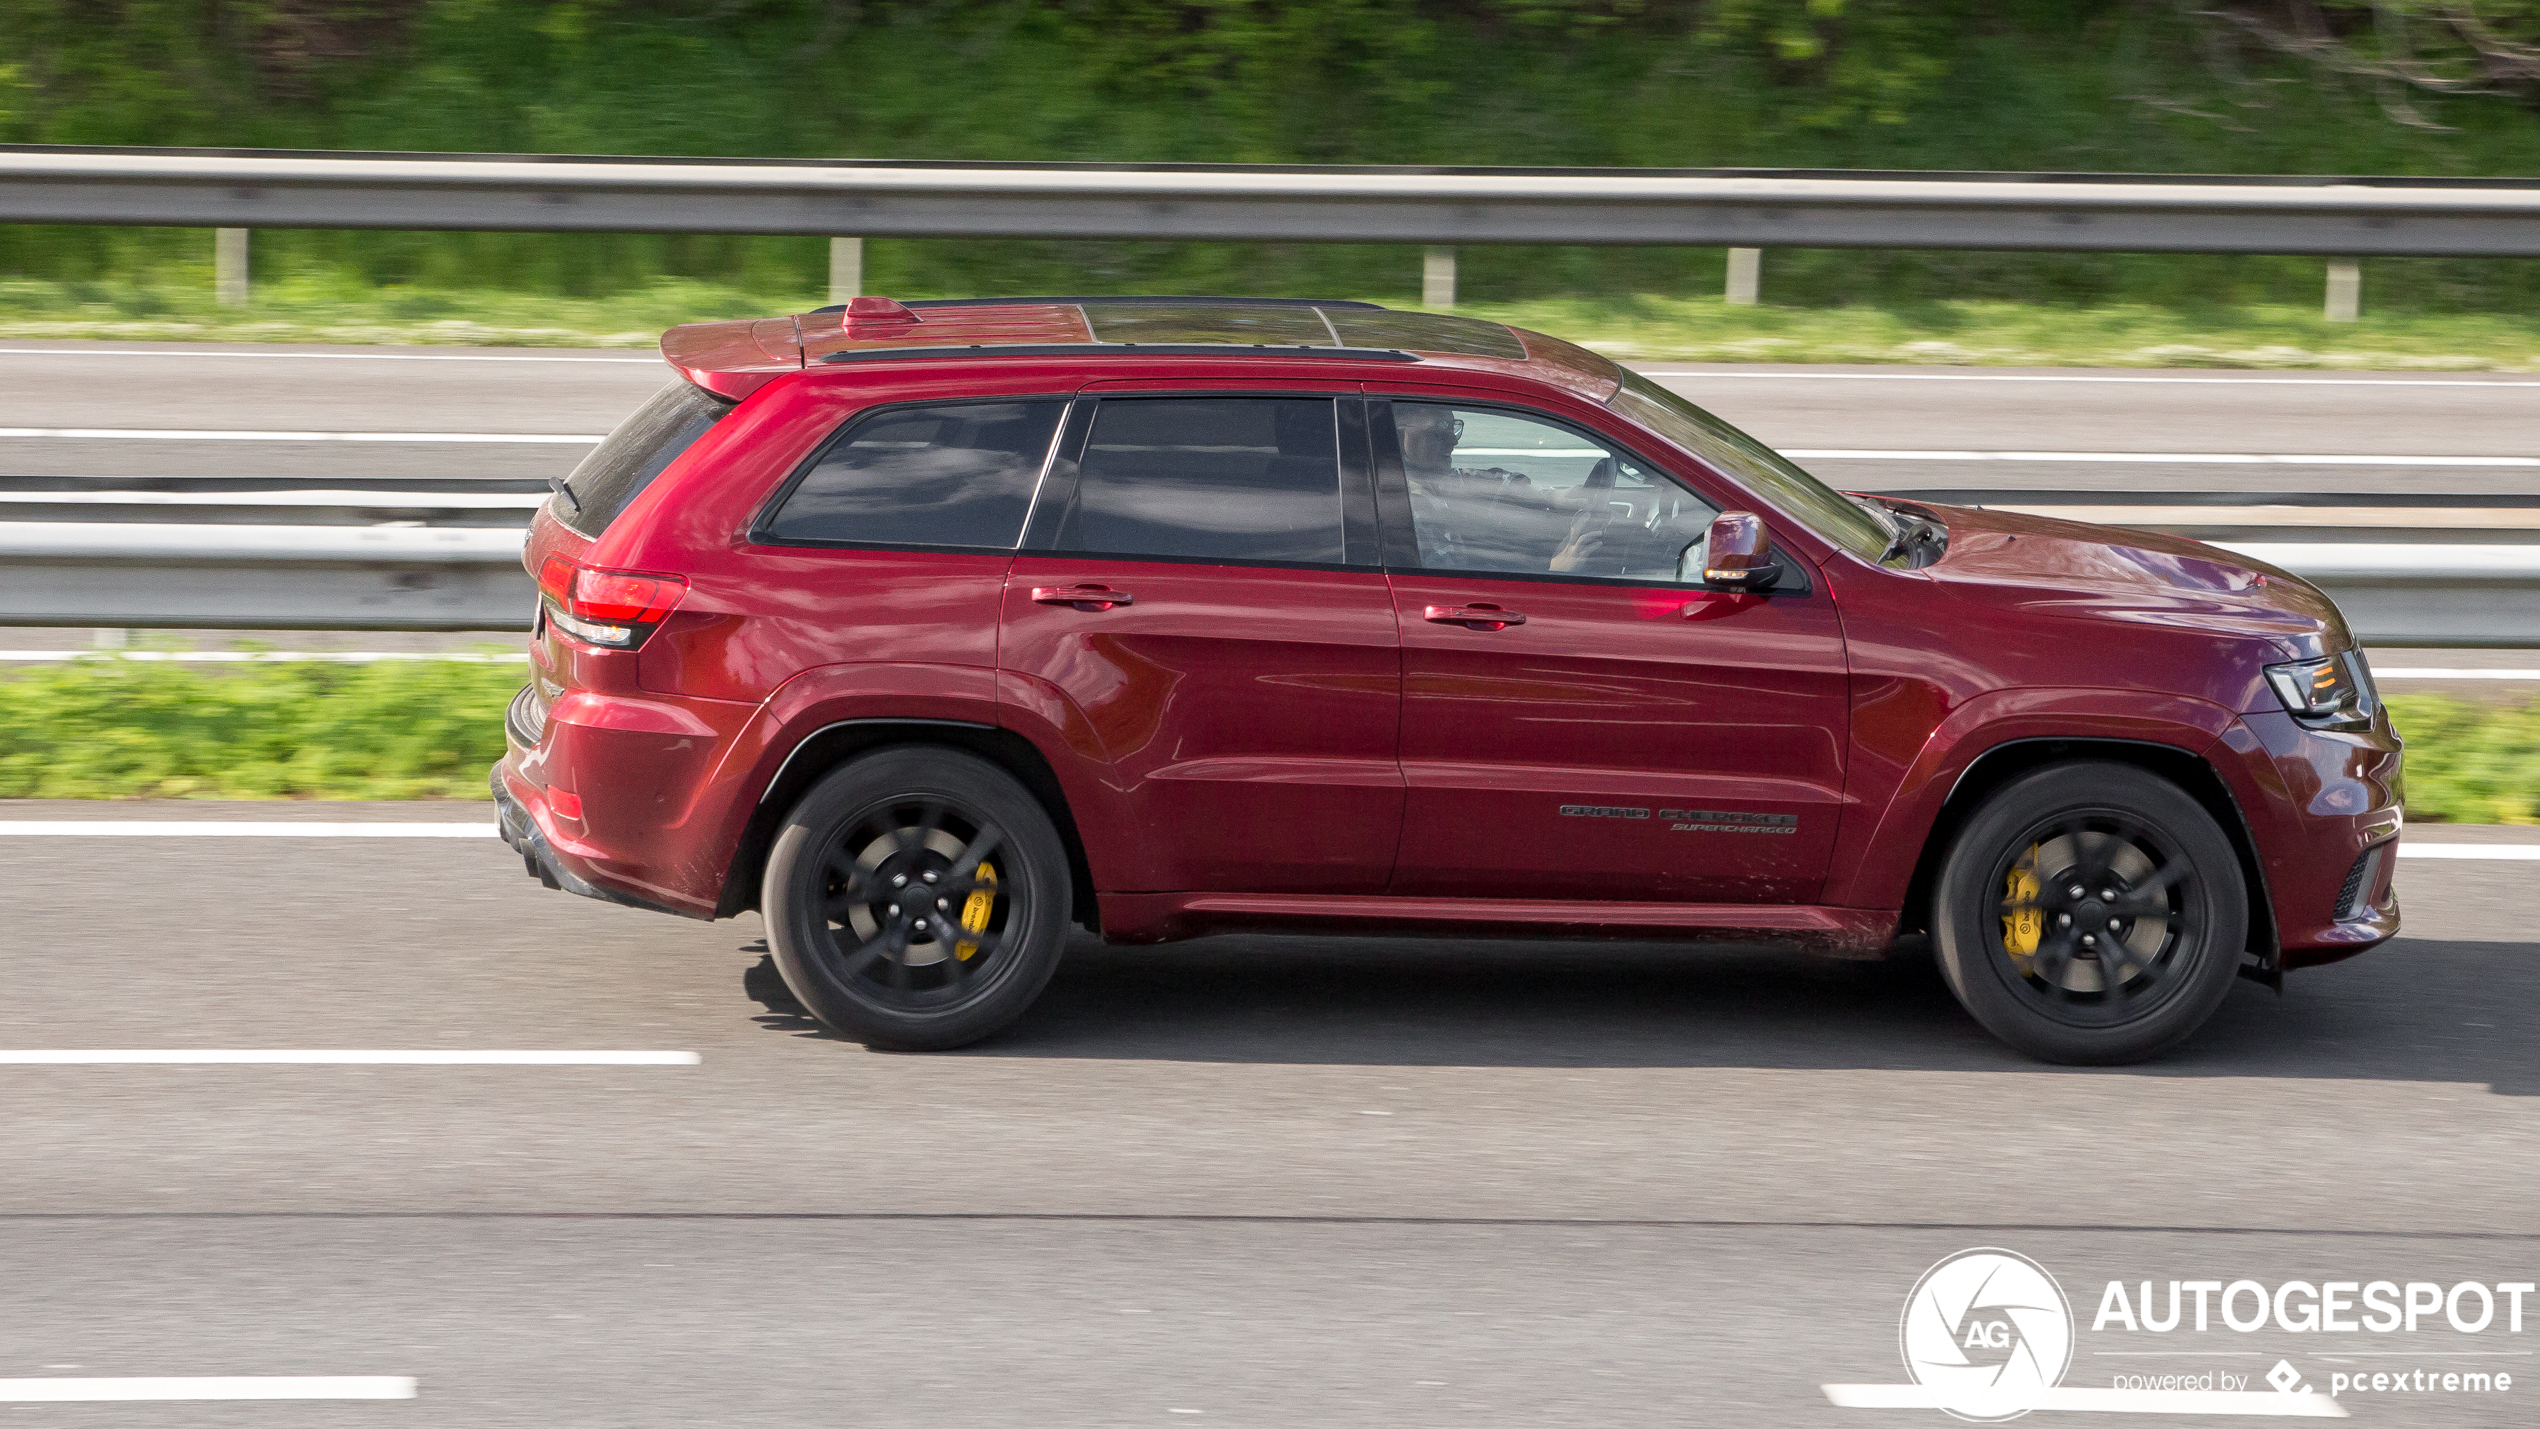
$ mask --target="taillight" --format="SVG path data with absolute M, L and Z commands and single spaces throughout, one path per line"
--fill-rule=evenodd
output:
M 676 575 L 605 570 L 582 566 L 562 556 L 549 556 L 540 569 L 538 583 L 549 604 L 551 621 L 567 634 L 596 646 L 625 649 L 637 647 L 679 605 L 688 590 L 685 579 Z

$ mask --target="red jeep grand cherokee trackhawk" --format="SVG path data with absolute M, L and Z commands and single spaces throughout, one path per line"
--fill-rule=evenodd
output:
M 1840 494 L 1686 400 L 1573 344 L 1492 323 L 1352 303 L 1216 299 L 1009 299 L 907 304 L 871 297 L 803 316 L 676 327 L 661 348 L 679 375 L 561 482 L 527 538 L 541 604 L 495 787 L 505 835 L 539 877 L 578 893 L 707 919 L 758 909 L 789 987 L 825 1022 L 876 1047 L 951 1048 L 1016 1020 L 1051 977 L 1072 924 L 1130 943 L 1238 927 L 1765 939 L 1860 958 L 1927 931 L 1951 988 L 1984 1027 L 2037 1057 L 2081 1063 L 2144 1058 L 2191 1034 L 2233 984 L 2356 953 L 2394 934 L 2401 748 L 2338 610 L 2301 579 L 2194 541 L 1998 512 Z

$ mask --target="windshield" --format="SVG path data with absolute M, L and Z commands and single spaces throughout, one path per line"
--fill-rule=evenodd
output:
M 1840 494 L 1766 446 L 1643 375 L 1625 369 L 1620 386 L 1607 405 L 1708 464 L 1724 476 L 1745 485 L 1768 502 L 1804 522 L 1815 533 L 1874 563 L 1882 558 L 1897 532 L 1883 512 Z

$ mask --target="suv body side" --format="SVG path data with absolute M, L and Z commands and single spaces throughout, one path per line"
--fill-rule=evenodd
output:
M 1326 913 L 1457 895 L 1454 847 L 1571 838 L 1567 864 L 1517 867 L 1522 893 L 1629 925 L 1633 903 L 1686 899 L 1859 911 L 1858 920 L 1753 920 L 1756 926 L 1842 928 L 1860 951 L 1893 931 L 1937 830 L 1986 771 L 2038 741 L 2138 746 L 2211 770 L 2248 851 L 2288 962 L 2338 955 L 2386 938 L 2397 917 L 2339 902 L 2357 852 L 2396 831 L 2396 743 L 2386 723 L 2337 738 L 2294 727 L 2247 654 L 2217 659 L 2217 628 L 2284 659 L 2320 653 L 2319 642 L 2244 602 L 2111 579 L 2085 594 L 1985 564 L 1989 550 L 2082 542 L 2065 524 L 1979 512 L 1939 566 L 1911 571 L 1862 560 L 1577 389 L 1579 384 L 1478 369 L 1413 375 L 1388 364 L 1248 358 L 1180 360 L 1069 357 L 900 362 L 782 373 L 756 387 L 592 539 L 541 511 L 526 554 L 533 573 L 553 554 L 612 569 L 683 574 L 689 596 L 638 651 L 597 650 L 541 625 L 529 708 L 511 723 L 516 751 L 498 774 L 573 875 L 615 895 L 699 917 L 752 906 L 752 837 L 789 762 L 817 735 L 864 721 L 993 732 L 1023 741 L 1063 797 L 1109 932 L 1158 937 L 1194 925 L 1147 894 L 1218 891 L 1335 896 Z M 1478 582 L 1362 563 L 1253 581 L 1252 595 L 1209 604 L 1212 567 L 1162 561 L 1099 564 L 1038 549 L 817 550 L 763 545 L 750 533 L 788 477 L 855 415 L 886 404 L 1038 395 L 1083 400 L 1095 383 L 1112 392 L 1366 393 L 1368 460 L 1383 481 L 1382 404 L 1396 398 L 1529 410 L 1646 458 L 1716 507 L 1764 513 L 1777 548 L 1810 579 L 1806 596 L 1713 597 L 1696 589 L 1540 580 Z M 1721 884 L 1631 890 L 1668 867 L 1612 853 L 1622 825 L 1556 815 L 1548 831 L 1494 827 L 1491 800 L 1458 803 L 1450 766 L 1474 764 L 1472 743 L 1422 744 L 1425 720 L 1406 713 L 1393 772 L 1365 741 L 1344 755 L 1360 783 L 1320 770 L 1338 805 L 1296 793 L 1298 763 L 1233 769 L 1262 742 L 1158 754 L 1174 686 L 1154 651 L 1215 644 L 1208 701 L 1186 737 L 1250 715 L 1232 692 L 1336 681 L 1382 699 L 1382 625 L 1359 596 L 1341 597 L 1351 636 L 1301 641 L 1279 631 L 1278 591 L 1382 590 L 1395 626 L 1392 686 L 1407 710 L 1462 686 L 1524 677 L 1523 645 L 1425 619 L 1434 597 L 1470 597 L 1480 585 L 1589 609 L 1546 628 L 1674 621 L 1716 649 L 1708 692 L 1667 716 L 1732 713 L 1742 679 L 1754 721 L 1780 732 L 1711 765 L 1632 767 L 1574 802 L 1751 813 L 1793 807 L 1809 835 L 1713 836 L 1771 848 Z M 1119 580 L 1130 565 L 1155 589 L 1136 639 L 1104 645 L 1087 621 L 1028 656 L 1004 649 L 1067 608 L 1033 600 L 1036 587 Z M 1497 777 L 1557 808 L 1561 783 L 1622 759 L 1611 746 L 1582 754 L 1502 749 Z M 1612 685 L 1615 661 L 1638 665 L 1603 711 L 1619 721 L 1674 678 L 1627 648 L 1558 670 L 1577 689 Z M 1250 858 L 1322 828 L 1337 809 L 1365 837 L 1322 865 Z M 1228 799 L 1253 799 L 1252 826 L 1189 851 L 1174 844 Z M 1312 721 L 1267 733 L 1280 758 L 1300 754 Z M 548 789 L 580 793 L 581 817 L 559 814 Z M 1104 681 L 1127 682 L 1111 707 L 1085 694 Z M 2387 867 L 2364 901 L 2385 902 Z M 1376 850 L 1397 829 L 1401 860 Z M 1495 921 L 1469 906 L 1445 920 Z

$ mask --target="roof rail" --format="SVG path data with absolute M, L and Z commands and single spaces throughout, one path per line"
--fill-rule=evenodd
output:
M 1050 344 L 988 344 L 850 349 L 830 353 L 817 360 L 826 363 L 907 359 L 1048 356 L 1144 356 L 1151 355 L 1339 359 L 1391 362 L 1420 362 L 1418 355 L 1396 349 L 1352 348 L 1259 344 L 1151 343 L 1090 343 Z
M 1132 306 L 1221 306 L 1287 308 L 1321 308 L 1387 311 L 1381 304 L 1364 301 L 1258 297 L 1141 295 L 1125 296 L 1094 295 L 1088 296 L 1046 296 L 982 297 L 903 301 L 903 306 L 914 309 L 993 306 L 1106 304 Z M 833 304 L 810 310 L 816 314 L 844 311 L 846 304 Z

